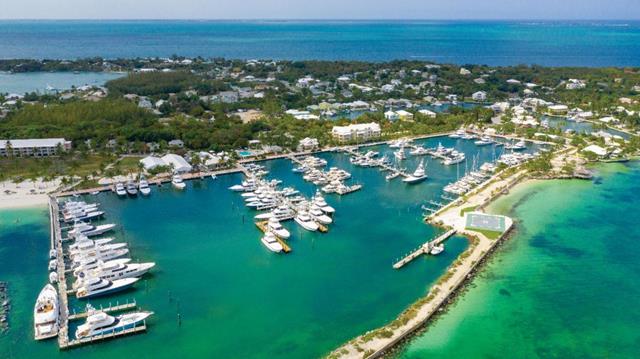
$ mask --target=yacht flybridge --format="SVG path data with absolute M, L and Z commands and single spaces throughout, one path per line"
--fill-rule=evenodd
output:
M 406 183 L 413 184 L 418 183 L 423 181 L 428 178 L 427 177 L 426 172 L 424 166 L 424 160 L 421 160 L 418 166 L 414 172 L 410 175 L 403 179 L 402 181 Z

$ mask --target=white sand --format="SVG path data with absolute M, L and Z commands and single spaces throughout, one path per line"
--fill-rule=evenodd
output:
M 27 181 L 16 183 L 9 181 L 0 182 L 0 209 L 7 209 L 31 207 L 43 206 L 48 203 L 48 193 L 54 192 L 60 185 L 60 181 L 58 180 L 44 182 L 40 179 L 35 181 Z

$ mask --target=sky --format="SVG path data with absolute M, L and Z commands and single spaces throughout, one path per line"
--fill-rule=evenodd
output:
M 197 0 L 0 0 L 0 19 L 435 19 L 587 19 L 591 20 L 608 19 L 640 20 L 640 0 L 392 0 Z

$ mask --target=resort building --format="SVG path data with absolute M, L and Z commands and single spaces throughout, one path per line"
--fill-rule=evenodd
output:
M 182 157 L 178 155 L 174 154 L 167 154 L 161 158 L 165 163 L 168 166 L 172 168 L 174 172 L 179 173 L 186 173 L 192 171 L 192 166 Z
M 417 111 L 421 114 L 430 118 L 436 118 L 437 114 L 436 112 L 430 110 L 424 109 Z
M 24 157 L 43 157 L 56 155 L 59 149 L 66 151 L 71 149 L 71 141 L 67 141 L 63 138 L 49 138 L 47 139 L 24 139 L 0 140 L 0 156 L 5 157 L 9 156 Z
M 368 123 L 366 124 L 353 124 L 346 126 L 334 126 L 332 130 L 332 136 L 336 139 L 341 142 L 347 142 L 357 140 L 366 140 L 379 137 L 381 133 L 380 125 L 376 123 Z

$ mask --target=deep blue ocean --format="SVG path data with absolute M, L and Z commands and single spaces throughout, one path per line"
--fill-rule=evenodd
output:
M 165 57 L 173 55 L 252 59 L 307 59 L 385 61 L 397 59 L 407 59 L 431 61 L 442 63 L 503 65 L 536 64 L 551 66 L 640 66 L 640 21 L 440 21 L 60 21 L 0 21 L 0 58 L 45 58 L 68 59 L 96 56 L 108 58 L 125 57 Z

